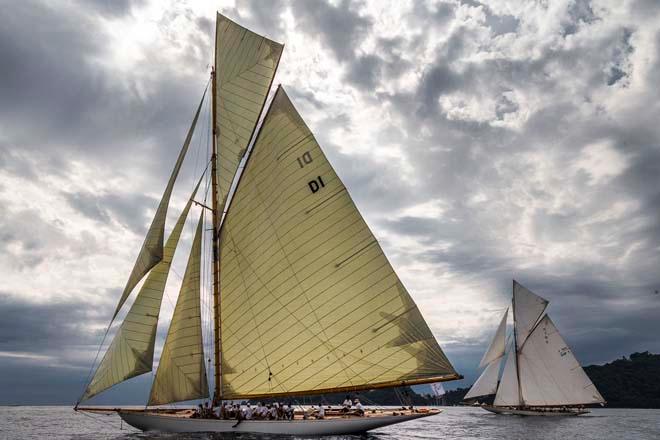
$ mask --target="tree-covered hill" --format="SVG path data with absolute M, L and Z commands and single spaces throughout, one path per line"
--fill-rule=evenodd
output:
M 593 365 L 583 368 L 592 380 L 607 402 L 607 407 L 646 408 L 660 408 L 660 355 L 644 352 L 631 354 L 629 358 L 624 357 L 603 365 Z

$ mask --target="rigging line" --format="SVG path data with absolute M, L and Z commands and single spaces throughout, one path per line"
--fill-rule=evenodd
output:
M 205 333 L 206 321 L 206 283 L 205 285 L 206 277 L 206 251 L 207 247 L 206 226 L 206 217 L 203 221 L 204 223 L 202 227 L 201 251 L 200 266 L 200 315 L 202 331 L 202 346 L 204 351 L 206 352 L 207 346 L 207 341 Z M 206 371 L 206 353 L 204 356 L 204 367 Z
M 197 137 L 197 147 L 195 150 L 195 157 L 192 178 L 192 184 L 191 189 L 189 193 L 192 193 L 198 181 L 194 176 L 197 174 L 199 163 L 200 153 L 202 142 L 202 131 L 199 131 Z M 206 99 L 204 104 L 205 104 L 202 116 L 202 119 L 207 123 L 207 118 L 205 115 L 207 114 L 209 105 L 208 104 L 211 99 Z M 206 167 L 208 169 L 208 163 Z
M 211 270 L 208 263 L 213 260 L 210 254 L 212 249 L 209 243 L 208 230 L 204 227 L 206 236 L 203 243 L 202 257 L 203 255 L 202 268 L 203 272 L 202 279 L 202 294 L 204 297 L 203 308 L 204 316 L 202 336 L 206 335 L 206 338 L 203 342 L 206 349 L 205 353 L 207 354 L 212 352 L 214 348 L 212 338 L 211 306 L 210 305 L 212 301 L 210 284 Z M 211 176 L 208 176 L 205 183 L 203 202 L 206 203 L 209 195 L 210 184 L 209 183 Z M 209 356 L 207 372 L 210 376 L 214 370 Z M 207 158 L 209 151 L 209 130 L 207 130 Z M 205 217 L 205 224 L 209 222 L 209 218 Z M 210 130 L 210 122 L 208 127 Z
M 115 428 L 115 425 L 111 422 L 107 420 L 103 420 L 100 415 L 97 417 L 95 417 L 83 410 L 80 410 L 76 412 L 79 413 L 85 416 L 90 418 L 96 422 L 99 422 Z M 130 428 L 135 430 L 132 432 L 142 432 L 132 427 Z M 108 414 L 105 416 L 110 416 L 113 414 Z
M 212 241 L 213 234 L 209 234 L 207 229 L 205 229 L 207 235 L 205 252 L 206 264 L 205 263 L 206 276 L 204 283 L 206 295 L 206 306 L 205 310 L 206 316 L 207 353 L 215 353 L 215 342 L 213 336 L 213 313 L 212 309 L 213 295 L 212 291 L 213 287 L 212 272 L 211 262 L 213 261 L 211 240 Z M 212 176 L 210 175 L 206 178 L 203 202 L 208 203 L 209 193 L 211 189 L 211 182 Z M 210 157 L 211 139 L 211 120 L 212 116 L 210 113 L 207 134 L 207 157 Z M 211 377 L 215 378 L 215 364 L 211 362 L 211 357 L 209 357 L 209 374 L 213 373 Z M 206 222 L 212 223 L 212 219 L 206 217 Z M 210 229 L 213 229 L 212 224 Z
M 93 362 L 90 368 L 90 370 L 83 386 L 83 390 L 79 398 L 76 403 L 75 408 L 81 402 L 87 388 L 91 383 L 92 377 L 93 379 L 92 373 L 95 371 L 94 368 L 98 359 L 98 357 L 102 348 L 112 323 L 111 321 L 106 329 L 104 335 L 100 344 Z

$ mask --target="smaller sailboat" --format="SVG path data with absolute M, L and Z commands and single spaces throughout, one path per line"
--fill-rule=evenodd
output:
M 605 400 L 584 371 L 552 321 L 545 311 L 549 302 L 513 280 L 512 312 L 514 325 L 511 341 L 507 344 L 506 331 L 509 308 L 505 311 L 494 337 L 478 367 L 485 369 L 465 396 L 464 401 L 473 401 L 494 395 L 493 404 L 481 405 L 486 410 L 499 414 L 534 416 L 570 416 L 588 413 L 585 405 L 604 404 Z M 500 377 L 500 367 L 504 360 L 504 368 Z

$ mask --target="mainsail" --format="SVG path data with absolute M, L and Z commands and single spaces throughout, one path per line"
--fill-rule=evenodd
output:
M 200 291 L 200 267 L 203 224 L 203 212 L 198 222 L 191 250 L 179 295 L 173 315 L 149 398 L 148 405 L 159 405 L 174 402 L 209 397 L 208 385 L 204 360 L 201 320 Z
M 604 399 L 584 371 L 559 333 L 549 316 L 545 315 L 532 332 L 519 355 L 521 392 L 525 404 L 536 406 L 578 405 L 604 403 Z
M 153 357 L 157 326 L 164 291 L 173 257 L 190 208 L 199 186 L 200 180 L 169 236 L 165 246 L 162 260 L 151 270 L 101 362 L 85 391 L 81 400 L 86 400 L 111 387 L 123 381 L 152 370 Z
M 186 155 L 200 112 L 206 94 L 205 90 L 190 127 L 162 197 L 135 264 L 124 289 L 111 321 L 115 319 L 122 306 L 134 288 L 144 276 L 159 262 L 163 259 L 163 247 L 165 223 L 170 199 L 174 184 Z
M 283 48 L 282 44 L 277 43 L 255 33 L 237 24 L 221 14 L 217 14 L 215 67 L 217 86 L 215 101 L 216 121 L 216 132 L 218 148 L 218 203 L 221 210 L 223 207 L 239 164 L 247 148 L 254 131 L 272 83 Z
M 344 186 L 281 86 L 274 97 L 231 200 L 221 231 L 221 255 L 222 397 L 227 399 L 364 389 L 456 379 L 458 376 L 440 348 L 414 302 L 393 270 L 375 238 L 357 210 Z

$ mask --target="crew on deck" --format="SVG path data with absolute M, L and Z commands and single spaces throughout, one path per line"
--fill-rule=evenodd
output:
M 352 403 L 350 397 L 347 395 L 345 399 L 342 404 L 342 412 L 346 413 L 350 412 L 352 405 Z
M 355 408 L 353 412 L 356 415 L 360 416 L 364 416 L 365 414 L 364 408 L 363 407 L 358 398 L 355 398 L 354 403 Z
M 277 402 L 264 404 L 263 402 L 259 402 L 254 406 L 248 402 L 243 403 L 245 404 L 225 402 L 218 406 L 215 413 L 208 402 L 199 405 L 192 412 L 190 416 L 192 418 L 235 420 L 294 420 L 294 406 L 292 402 L 284 403 Z M 333 408 L 330 406 L 325 407 L 320 403 L 316 406 L 303 411 L 302 416 L 303 419 L 324 419 L 328 416 L 334 417 L 341 416 L 365 416 L 365 409 L 358 398 L 352 400 L 347 395 L 341 406 Z

